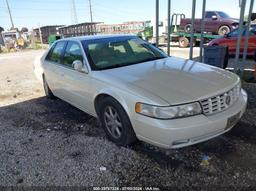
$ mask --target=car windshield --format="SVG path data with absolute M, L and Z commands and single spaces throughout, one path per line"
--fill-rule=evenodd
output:
M 249 36 L 253 36 L 256 35 L 256 25 L 252 25 L 249 30 Z M 236 29 L 234 30 L 227 35 L 229 37 L 238 37 L 239 29 Z M 243 29 L 242 37 L 243 36 L 247 35 L 246 34 L 247 29 Z
M 168 57 L 167 55 L 157 48 L 150 44 L 142 40 L 137 37 L 119 37 L 107 38 L 91 40 L 87 40 L 83 41 L 84 48 L 91 66 L 93 70 L 101 70 L 114 68 L 126 66 L 160 59 Z
M 225 18 L 226 19 L 231 18 L 229 15 L 223 12 L 218 12 L 218 13 L 221 18 Z

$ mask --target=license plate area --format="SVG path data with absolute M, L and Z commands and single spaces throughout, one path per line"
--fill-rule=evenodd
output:
M 227 130 L 233 127 L 240 119 L 240 111 L 238 114 L 234 115 L 229 118 L 228 117 L 227 124 L 225 130 Z

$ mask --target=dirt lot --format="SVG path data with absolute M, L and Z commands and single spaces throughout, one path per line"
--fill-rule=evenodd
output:
M 35 56 L 41 54 L 41 51 L 31 51 L 27 52 L 0 55 L 0 162 L 0 186 L 7 186 L 135 186 L 174 187 L 190 189 L 198 189 L 200 186 L 202 190 L 209 189 L 210 185 L 214 189 L 224 188 L 228 189 L 232 187 L 236 190 L 251 187 L 256 187 L 256 86 L 251 84 L 245 84 L 244 88 L 248 91 L 249 97 L 248 109 L 242 121 L 229 133 L 204 143 L 178 150 L 163 151 L 143 143 L 138 143 L 130 148 L 124 148 L 118 147 L 107 140 L 97 120 L 60 100 L 49 100 L 45 98 L 41 86 L 32 73 L 32 64 Z M 204 156 L 209 156 L 209 165 L 200 165 Z

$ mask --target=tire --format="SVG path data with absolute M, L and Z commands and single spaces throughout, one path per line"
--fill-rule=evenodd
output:
M 47 83 L 45 76 L 43 74 L 43 85 L 46 97 L 50 99 L 56 99 L 56 98 L 50 89 Z
M 227 34 L 231 31 L 229 26 L 225 25 L 221 26 L 218 30 L 218 35 L 223 36 L 226 34 Z
M 256 63 L 256 49 L 254 52 L 253 59 Z
M 129 118 L 126 112 L 120 104 L 114 99 L 110 97 L 106 97 L 97 105 L 99 105 L 97 109 L 99 111 L 98 114 L 102 124 L 102 126 L 106 134 L 108 139 L 113 142 L 119 146 L 126 146 L 130 145 L 136 141 L 137 139 L 132 126 Z
M 181 37 L 180 39 L 179 37 L 179 47 L 182 48 L 187 48 L 188 47 L 190 42 L 189 43 L 189 39 L 185 37 Z
M 185 24 L 184 30 L 186 33 L 190 33 L 191 31 L 192 25 L 191 24 L 187 24 L 186 26 Z

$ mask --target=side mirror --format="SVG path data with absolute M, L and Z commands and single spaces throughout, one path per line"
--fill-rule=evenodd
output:
M 217 16 L 215 15 L 213 15 L 212 18 L 212 20 L 217 20 Z
M 75 60 L 72 64 L 73 68 L 77 71 L 85 73 L 86 71 L 83 66 L 83 65 L 82 61 L 78 60 Z

